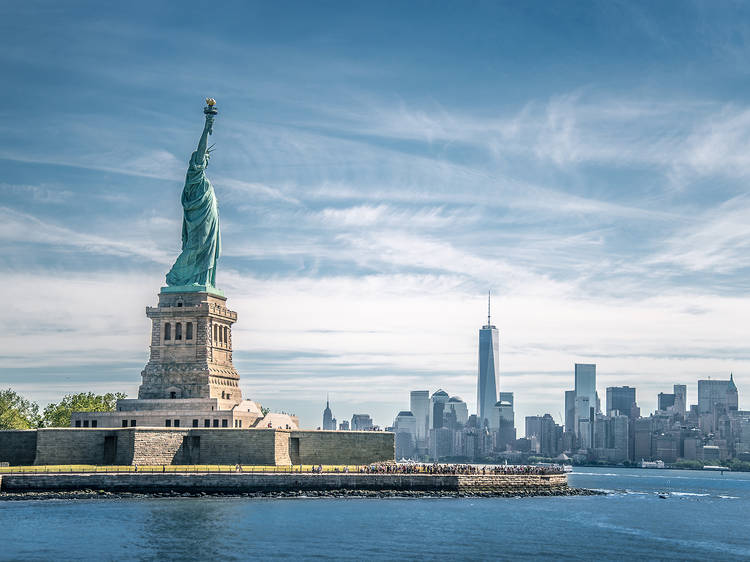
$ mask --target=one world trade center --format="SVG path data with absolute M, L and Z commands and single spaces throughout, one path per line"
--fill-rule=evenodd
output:
M 488 293 L 488 311 L 487 324 L 479 330 L 479 349 L 477 395 L 477 410 L 480 426 L 484 426 L 485 422 L 491 427 L 497 425 L 491 418 L 495 410 L 495 405 L 498 399 L 499 381 L 499 333 L 496 327 L 491 324 L 490 309 L 490 296 Z

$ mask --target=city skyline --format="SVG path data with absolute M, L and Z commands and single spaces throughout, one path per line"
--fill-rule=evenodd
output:
M 276 410 L 296 412 L 305 426 L 317 427 L 326 391 L 340 420 L 364 411 L 383 427 L 410 404 L 402 389 L 445 388 L 476 408 L 476 329 L 482 325 L 486 289 L 495 293 L 493 321 L 502 335 L 500 391 L 514 391 L 517 419 L 549 413 L 561 424 L 561 399 L 574 363 L 596 363 L 599 398 L 608 386 L 636 386 L 642 411 L 654 411 L 659 392 L 670 393 L 674 384 L 686 384 L 689 400 L 698 395 L 696 380 L 736 376 L 740 396 L 750 395 L 750 328 L 748 198 L 750 114 L 743 40 L 749 7 L 680 5 L 679 24 L 671 5 L 583 3 L 573 6 L 474 4 L 456 13 L 448 4 L 297 6 L 293 18 L 279 6 L 234 6 L 209 21 L 187 20 L 188 8 L 136 3 L 104 9 L 93 3 L 60 8 L 27 2 L 3 7 L 1 63 L 6 84 L 0 152 L 5 177 L 0 182 L 0 269 L 8 286 L 24 288 L 25 298 L 8 304 L 0 322 L 4 335 L 0 359 L 2 385 L 44 404 L 76 391 L 137 393 L 141 368 L 148 355 L 147 322 L 142 313 L 180 249 L 178 196 L 195 132 L 190 116 L 208 95 L 217 98 L 223 135 L 209 167 L 221 210 L 224 245 L 217 281 L 242 319 L 234 328 L 235 365 L 242 375 L 242 394 Z
M 558 424 L 550 413 L 524 417 L 525 434 L 520 438 L 514 411 L 515 400 L 512 392 L 501 392 L 489 415 L 470 414 L 466 402 L 440 388 L 431 394 L 429 390 L 411 390 L 410 395 L 411 410 L 402 410 L 395 416 L 392 426 L 384 429 L 394 433 L 396 458 L 428 462 L 452 461 L 457 462 L 525 463 L 531 461 L 588 463 L 647 468 L 715 466 L 717 462 L 734 463 L 735 468 L 750 460 L 750 410 L 741 410 L 737 387 L 732 373 L 727 380 L 699 379 L 696 403 L 689 403 L 685 384 L 674 384 L 672 393 L 659 392 L 657 410 L 644 413 L 638 404 L 637 388 L 627 386 L 606 387 L 604 411 L 597 390 L 595 364 L 574 364 L 573 389 L 564 392 L 565 421 Z M 481 381 L 486 374 L 480 363 L 476 380 Z M 330 410 L 327 402 L 323 420 L 330 419 Z M 366 427 L 377 431 L 384 428 Z M 480 350 L 483 335 L 480 331 Z

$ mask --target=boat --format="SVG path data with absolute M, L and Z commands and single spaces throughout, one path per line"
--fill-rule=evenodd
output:
M 719 471 L 723 473 L 724 471 L 728 471 L 732 470 L 729 467 L 713 465 L 705 465 L 704 467 L 703 465 L 703 470 L 714 471 Z
M 640 463 L 640 467 L 643 468 L 658 469 L 662 469 L 666 468 L 663 460 L 650 461 L 646 461 L 642 459 Z

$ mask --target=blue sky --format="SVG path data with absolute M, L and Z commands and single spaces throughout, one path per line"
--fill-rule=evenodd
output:
M 750 280 L 750 64 L 750 6 L 733 2 L 276 2 L 152 3 L 21 2 L 0 7 L 0 62 L 4 101 L 0 109 L 0 269 L 8 295 L 1 318 L 0 381 L 43 403 L 84 390 L 136 392 L 149 341 L 144 307 L 151 304 L 180 248 L 180 195 L 187 161 L 201 131 L 203 97 L 214 96 L 219 108 L 209 175 L 219 198 L 224 252 L 216 279 L 240 317 L 234 332 L 235 357 L 245 395 L 278 410 L 295 411 L 307 427 L 319 426 L 326 393 L 339 420 L 367 411 L 383 426 L 408 405 L 408 390 L 442 388 L 476 406 L 477 331 L 485 319 L 487 288 L 495 293 L 493 321 L 501 331 L 501 390 L 516 392 L 517 426 L 522 433 L 523 416 L 551 412 L 558 421 L 575 362 L 597 362 L 599 395 L 610 385 L 634 385 L 643 411 L 654 409 L 657 393 L 686 382 L 690 403 L 696 402 L 698 378 L 736 376 L 742 408 L 750 385 Z

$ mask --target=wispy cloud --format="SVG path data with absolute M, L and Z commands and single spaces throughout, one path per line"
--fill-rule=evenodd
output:
M 725 274 L 750 267 L 750 223 L 747 219 L 750 215 L 750 197 L 742 195 L 731 199 L 695 217 L 693 223 L 678 230 L 675 234 L 664 241 L 663 248 L 660 252 L 646 260 L 647 264 L 667 264 L 690 271 L 708 271 Z
M 170 258 L 169 252 L 163 248 L 159 248 L 154 242 L 145 240 L 141 238 L 130 242 L 95 234 L 89 234 L 41 220 L 34 216 L 4 207 L 0 207 L 0 240 L 7 244 L 17 242 L 38 244 L 47 246 L 75 248 L 84 252 L 103 255 L 140 257 L 159 263 L 167 263 Z

